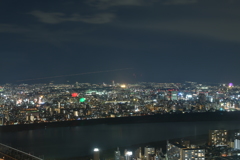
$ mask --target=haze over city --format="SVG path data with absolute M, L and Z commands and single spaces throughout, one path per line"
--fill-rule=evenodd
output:
M 128 83 L 141 81 L 156 82 L 182 82 L 186 80 L 202 82 L 227 83 L 239 83 L 240 77 L 235 70 L 239 67 L 240 35 L 239 8 L 240 4 L 239 0 L 120 0 L 101 0 L 65 1 L 61 0 L 37 1 L 0 0 L 0 25 L 1 59 L 0 68 L 1 78 L 0 83 L 15 83 L 19 80 L 84 73 L 127 68 L 134 68 L 127 70 L 59 78 L 33 81 L 24 83 L 43 83 L 51 81 L 62 83 L 68 80 L 73 83 L 77 81 L 94 83 L 103 82 L 109 83 L 113 80 Z

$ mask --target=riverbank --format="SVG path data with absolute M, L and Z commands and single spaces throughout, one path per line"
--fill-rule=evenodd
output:
M 31 124 L 9 125 L 0 127 L 0 131 L 5 132 L 3 131 L 12 132 L 26 130 L 40 129 L 44 129 L 56 127 L 64 127 L 81 126 L 94 125 L 103 124 L 114 125 L 121 124 L 142 123 L 149 123 L 170 122 L 184 122 L 205 121 L 227 121 L 240 120 L 240 114 L 239 110 L 234 112 L 207 112 L 193 113 L 189 113 L 181 114 L 183 113 L 175 114 L 159 114 L 144 116 L 121 117 L 113 118 L 107 118 L 95 119 L 83 120 L 63 121 L 59 122 L 37 123 Z
M 142 150 L 142 155 L 143 153 L 144 147 L 149 146 L 151 146 L 155 148 L 156 149 L 162 148 L 163 153 L 166 153 L 166 150 L 167 140 L 163 140 L 165 141 L 160 141 L 144 143 L 136 144 L 119 148 L 122 156 L 123 154 L 125 149 L 135 152 L 140 146 Z M 181 139 L 190 140 L 191 143 L 200 145 L 205 144 L 208 140 L 208 134 L 204 134 L 196 136 L 181 137 L 173 139 L 168 140 L 171 141 L 175 141 Z M 113 148 L 105 150 L 100 151 L 100 157 L 101 157 L 106 160 L 114 160 L 114 152 L 116 151 L 117 147 L 116 145 L 116 148 Z M 88 160 L 93 159 L 93 155 L 86 155 L 88 156 L 77 157 L 73 157 L 61 159 L 62 158 L 55 160 Z

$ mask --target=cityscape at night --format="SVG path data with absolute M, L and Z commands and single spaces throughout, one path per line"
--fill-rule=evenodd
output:
M 194 117 L 196 114 L 213 112 L 217 113 L 236 112 L 239 117 L 240 103 L 240 87 L 232 83 L 224 84 L 204 84 L 188 81 L 184 83 L 153 83 L 141 82 L 134 84 L 124 84 L 112 82 L 111 84 L 102 83 L 102 84 L 79 83 L 69 84 L 31 84 L 33 85 L 23 84 L 18 85 L 10 84 L 1 85 L 0 99 L 1 113 L 1 125 L 6 127 L 18 125 L 43 124 L 41 128 L 48 129 L 48 124 L 59 123 L 59 126 L 63 126 L 60 122 L 81 122 L 102 119 L 106 119 L 111 123 L 113 119 L 119 119 L 119 124 L 124 123 L 124 119 L 131 117 L 142 117 L 143 121 L 146 117 L 157 116 L 170 116 L 173 121 L 181 121 L 181 119 L 173 119 L 179 115 Z M 189 160 L 193 157 L 197 160 L 203 160 L 207 158 L 221 159 L 221 157 L 237 157 L 240 153 L 239 131 L 235 133 L 231 140 L 227 135 L 227 130 L 214 130 L 209 133 L 211 137 L 208 144 L 203 140 L 198 145 L 192 144 L 188 141 L 167 142 L 165 150 L 165 154 L 162 149 L 156 149 L 153 147 L 145 147 L 143 156 L 141 148 L 136 151 L 138 153 L 133 155 L 132 151 L 124 151 L 124 155 L 120 155 L 119 149 L 115 153 L 115 160 L 126 159 L 152 159 L 161 160 L 172 159 Z M 99 160 L 99 148 L 94 148 L 94 160 Z M 206 115 L 202 115 L 201 119 L 207 119 Z M 213 148 L 219 146 L 222 148 Z
M 100 122 L 94 125 L 112 123 L 114 119 L 119 119 L 118 124 L 129 123 L 140 123 L 133 121 L 136 116 L 141 119 L 141 122 L 165 122 L 167 118 L 174 122 L 180 122 L 184 120 L 178 116 L 187 117 L 187 121 L 191 117 L 201 116 L 201 120 L 210 120 L 205 113 L 212 114 L 212 116 L 223 116 L 224 113 L 236 113 L 236 115 L 230 115 L 236 120 L 236 116 L 240 116 L 240 86 L 231 83 L 221 84 L 206 84 L 188 81 L 181 83 L 157 83 L 141 82 L 134 84 L 128 84 L 116 83 L 113 81 L 109 84 L 104 83 L 98 84 L 83 83 L 65 84 L 55 84 L 51 83 L 47 84 L 8 84 L 2 85 L 0 93 L 1 97 L 0 102 L 1 127 L 22 126 L 14 130 L 18 130 L 24 126 L 42 124 L 36 128 L 27 127 L 30 129 L 48 129 L 54 127 L 67 126 L 62 124 L 64 122 L 70 122 L 66 124 L 73 127 L 84 124 L 75 122 L 89 122 L 93 120 Z M 147 146 L 143 149 L 139 148 L 133 151 L 125 150 L 121 155 L 119 148 L 113 155 L 107 155 L 107 158 L 118 160 L 123 159 L 129 160 L 132 159 L 177 160 L 190 160 L 193 158 L 197 160 L 212 159 L 226 159 L 226 157 L 236 159 L 240 154 L 240 142 L 239 137 L 240 133 L 238 130 L 230 131 L 229 136 L 227 130 L 209 130 L 209 136 L 194 144 L 190 143 L 190 140 L 177 139 L 165 142 L 166 149 L 160 142 L 156 147 Z M 100 160 L 100 149 L 95 147 L 93 157 L 94 160 Z M 153 120 L 147 121 L 147 117 L 152 117 L 150 116 L 165 117 L 159 121 Z M 3 151 L 8 154 L 11 153 L 7 148 Z M 81 159 L 87 159 L 92 156 L 86 156 Z M 191 118 L 192 122 L 200 119 Z M 14 157 L 19 154 L 9 155 Z M 90 123 L 84 123 L 86 127 Z M 102 119 L 108 120 L 101 122 Z M 125 119 L 132 117 L 133 119 Z M 0 130 L 4 131 L 4 127 Z M 54 124 L 49 126 L 48 124 Z
M 122 84 L 113 82 L 109 84 L 104 83 L 100 84 L 80 83 L 77 82 L 73 84 L 55 84 L 51 83 L 47 84 L 31 84 L 33 85 L 23 84 L 18 85 L 10 84 L 1 85 L 0 98 L 1 125 L 13 125 L 64 121 L 81 120 L 85 120 L 107 118 L 141 116 L 160 114 L 181 114 L 188 113 L 211 112 L 219 112 L 217 111 L 227 112 L 240 111 L 240 86 L 234 86 L 233 83 L 225 84 L 202 84 L 195 82 L 186 81 L 185 83 L 150 83 L 144 82 L 133 84 Z
M 240 54 L 240 0 L 51 0 L 47 1 L 39 0 L 0 0 L 0 159 L 9 160 L 185 160 L 240 160 L 240 74 L 238 74 Z

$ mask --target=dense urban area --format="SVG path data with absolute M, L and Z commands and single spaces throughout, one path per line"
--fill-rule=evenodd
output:
M 187 114 L 203 112 L 234 112 L 240 110 L 240 87 L 232 84 L 222 84 L 200 83 L 187 81 L 184 83 L 148 83 L 144 82 L 133 84 L 129 84 L 115 83 L 114 81 L 110 84 L 93 84 L 87 83 L 61 84 L 22 84 L 18 85 L 14 84 L 9 84 L 1 85 L 0 90 L 0 123 L 2 126 L 24 124 L 46 123 L 66 121 L 77 121 L 107 118 L 142 116 L 168 114 Z M 112 159 L 119 160 L 124 159 L 128 160 L 132 159 L 157 160 L 193 160 L 216 159 L 224 160 L 225 159 L 237 159 L 240 154 L 240 130 L 230 131 L 224 130 L 209 130 L 208 142 L 204 141 L 191 141 L 186 139 L 172 140 L 166 142 L 166 148 L 161 149 L 156 147 L 148 146 L 134 150 L 125 150 L 122 153 L 118 148 L 112 155 Z M 93 160 L 106 159 L 100 155 L 100 149 L 95 148 L 93 152 Z
M 234 111 L 239 111 L 240 86 L 235 86 L 231 83 L 227 84 L 200 84 L 195 82 L 175 83 L 145 83 L 145 82 L 133 84 L 121 84 L 113 82 L 110 84 L 101 84 L 79 83 L 77 82 L 73 84 L 32 84 L 33 85 L 23 84 L 18 85 L 10 84 L 2 85 L 0 89 L 0 105 L 1 125 L 12 125 L 38 123 L 65 121 L 121 117 L 140 116 L 159 114 L 179 114 L 199 112 Z
M 162 148 L 159 147 L 160 145 L 157 145 L 158 147 L 152 146 L 139 147 L 131 150 L 126 149 L 121 153 L 118 147 L 112 155 L 112 159 L 117 160 L 240 160 L 240 130 L 230 130 L 232 131 L 224 130 L 209 130 L 208 135 L 193 138 L 193 137 L 178 139 L 171 140 L 166 142 L 166 147 Z M 101 152 L 99 148 L 94 148 L 93 160 L 106 159 L 100 154 Z

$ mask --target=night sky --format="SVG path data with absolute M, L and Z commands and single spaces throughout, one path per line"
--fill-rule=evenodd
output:
M 64 84 L 67 80 L 71 83 L 79 82 L 102 83 L 109 83 L 113 80 L 117 82 L 133 83 L 142 81 L 149 82 L 178 82 L 191 81 L 225 83 L 231 82 L 239 84 L 240 78 L 239 70 L 240 66 L 240 0 L 234 0 L 74 0 L 0 0 L 0 51 L 1 55 L 0 72 L 0 84 L 9 83 L 47 83 L 51 81 Z M 39 78 L 119 69 L 132 68 L 131 69 L 72 76 L 64 76 L 56 78 L 38 79 Z M 26 79 L 35 79 L 30 82 Z

